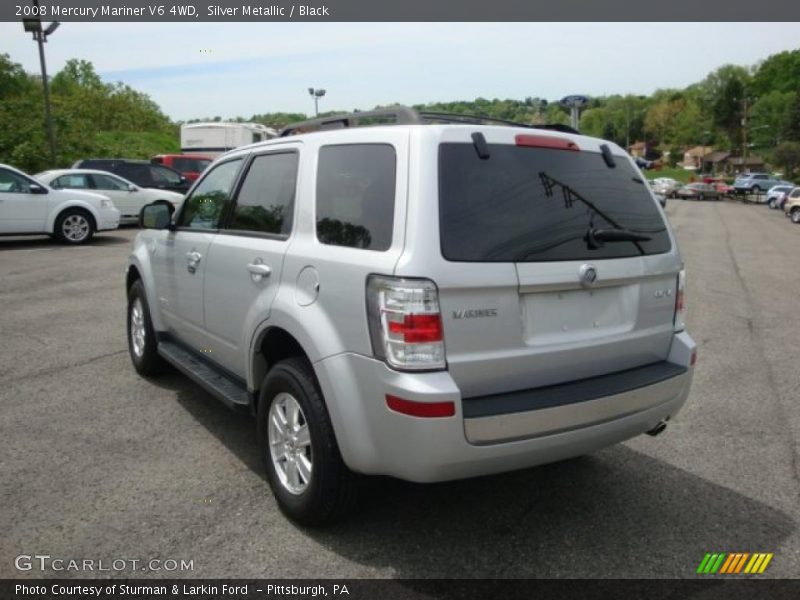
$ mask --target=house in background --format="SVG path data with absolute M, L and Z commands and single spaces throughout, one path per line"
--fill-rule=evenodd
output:
M 730 152 L 724 151 L 714 151 L 702 157 L 702 173 L 710 173 L 714 175 L 721 175 L 727 172 L 730 167 L 726 162 L 731 155 Z
M 643 141 L 637 141 L 628 148 L 629 152 L 632 157 L 637 158 L 646 158 L 647 150 L 647 143 Z
M 726 160 L 726 170 L 731 173 L 736 174 L 747 172 L 758 172 L 763 171 L 767 168 L 765 162 L 761 157 L 753 155 L 746 158 L 738 157 L 728 157 Z
M 703 159 L 705 157 L 713 152 L 713 148 L 709 146 L 698 146 L 691 148 L 684 152 L 682 166 L 687 169 L 701 169 L 703 165 Z

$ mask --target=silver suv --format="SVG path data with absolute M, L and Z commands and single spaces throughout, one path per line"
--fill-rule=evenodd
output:
M 287 127 L 279 138 L 234 150 L 218 158 L 195 184 L 175 216 L 164 203 L 144 208 L 127 273 L 129 350 L 137 372 L 150 376 L 169 362 L 231 407 L 251 412 L 257 417 L 258 442 L 268 478 L 281 510 L 302 523 L 319 524 L 341 516 L 353 500 L 360 475 L 385 475 L 418 482 L 435 482 L 518 469 L 587 453 L 646 432 L 659 434 L 686 401 L 693 372 L 696 345 L 684 330 L 684 271 L 673 233 L 638 169 L 620 147 L 558 126 L 487 125 L 485 119 L 421 113 L 401 108 L 319 119 Z

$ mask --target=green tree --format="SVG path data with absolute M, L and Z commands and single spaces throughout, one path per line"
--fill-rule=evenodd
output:
M 788 141 L 782 143 L 777 146 L 773 155 L 773 161 L 784 169 L 784 176 L 788 178 L 792 178 L 800 165 L 800 142 Z
M 800 92 L 800 50 L 791 50 L 772 55 L 758 65 L 752 79 L 752 91 L 759 96 L 772 92 Z

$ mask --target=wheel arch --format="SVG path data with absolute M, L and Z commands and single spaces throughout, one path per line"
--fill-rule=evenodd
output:
M 92 218 L 94 230 L 97 231 L 98 224 L 100 221 L 98 211 L 88 203 L 77 200 L 70 200 L 62 203 L 58 205 L 50 212 L 46 226 L 47 233 L 55 233 L 55 224 L 59 217 L 68 209 L 80 209 L 88 213 Z

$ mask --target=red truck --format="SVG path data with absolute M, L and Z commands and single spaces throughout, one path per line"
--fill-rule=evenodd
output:
M 152 157 L 150 162 L 164 165 L 173 168 L 185 176 L 190 181 L 195 181 L 207 166 L 212 162 L 213 158 L 209 156 L 190 154 L 160 154 Z

